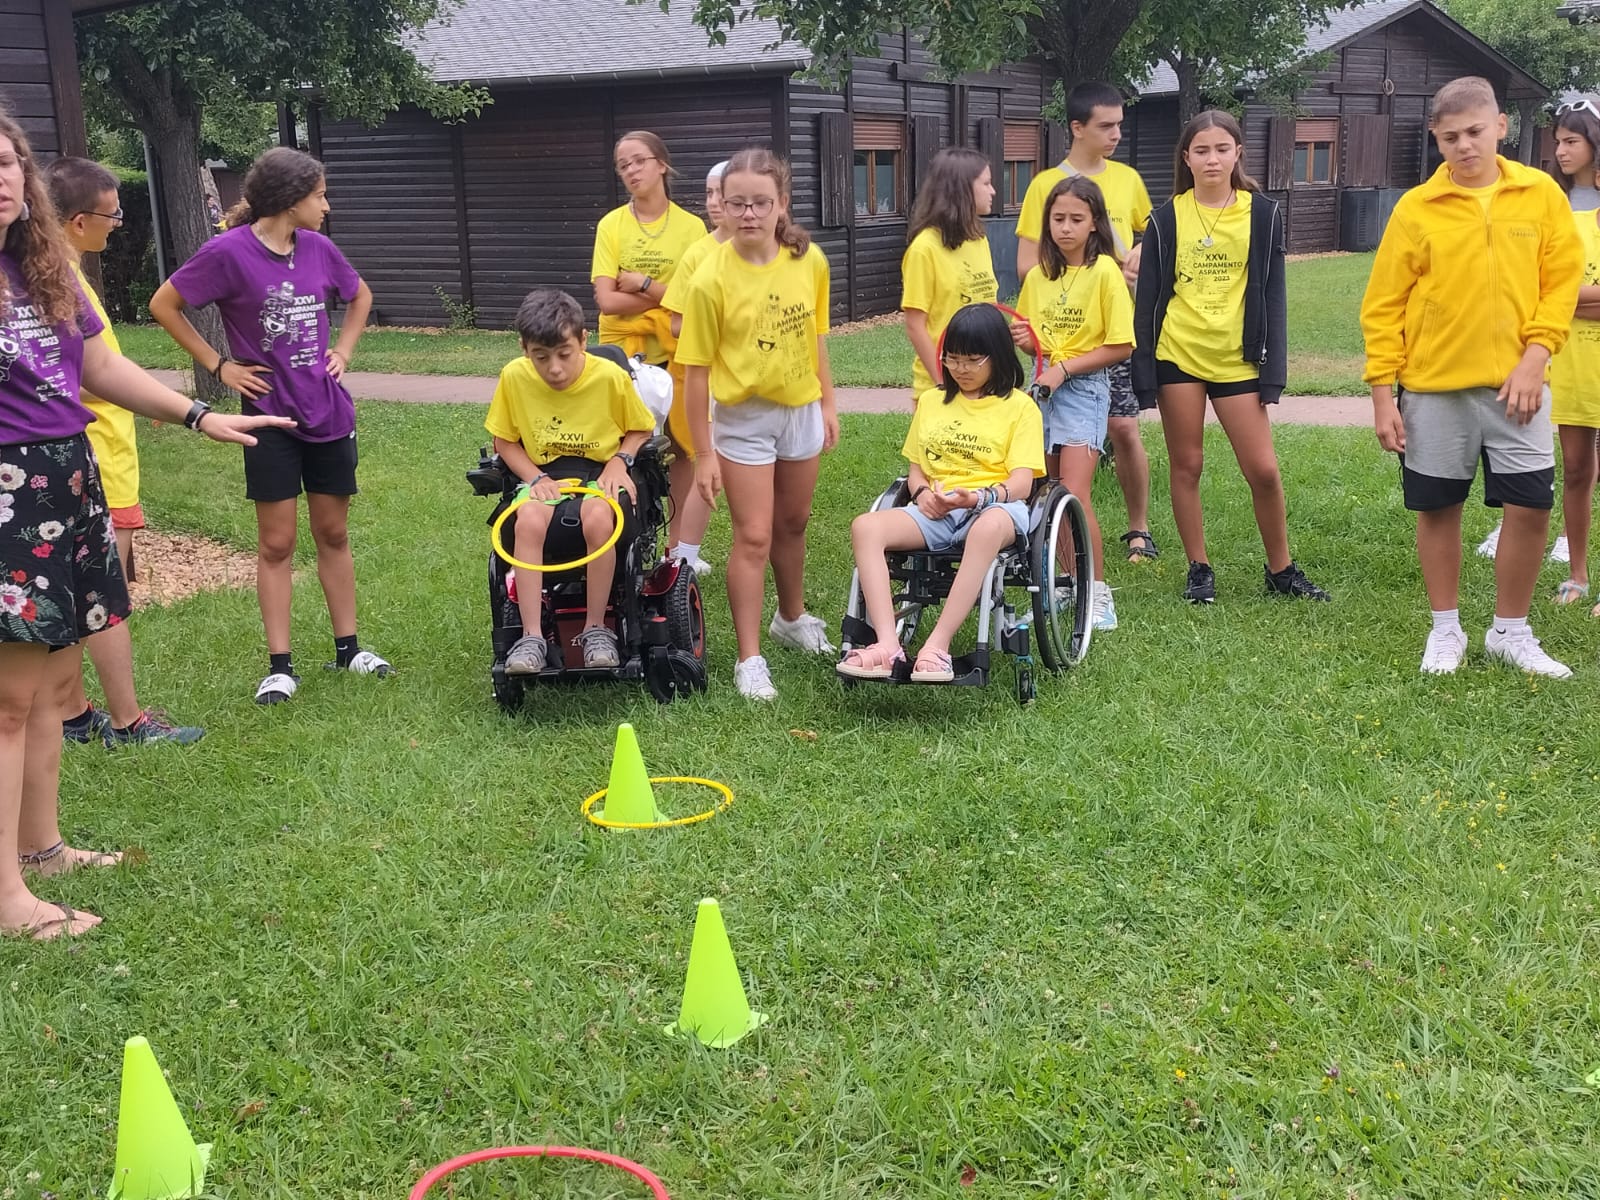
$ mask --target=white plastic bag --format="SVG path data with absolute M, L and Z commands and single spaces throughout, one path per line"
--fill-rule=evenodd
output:
M 673 379 L 667 369 L 644 362 L 641 356 L 636 356 L 629 362 L 635 390 L 646 407 L 656 419 L 656 434 L 662 431 L 672 404 L 674 391 Z

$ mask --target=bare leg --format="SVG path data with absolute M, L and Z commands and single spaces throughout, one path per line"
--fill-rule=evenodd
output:
M 1419 561 L 1431 609 L 1436 612 L 1458 609 L 1461 560 L 1461 534 L 1462 504 L 1457 504 L 1448 508 L 1418 513 L 1416 541 Z
M 766 569 L 772 551 L 775 474 L 775 464 L 752 466 L 740 464 L 721 457 L 721 474 L 734 535 L 725 577 L 737 643 L 737 656 L 740 661 L 761 654 L 760 639 Z
M 804 573 L 806 550 L 806 536 L 820 464 L 820 457 L 805 460 L 779 461 L 774 466 L 771 559 L 779 614 L 789 620 L 795 620 L 805 612 Z
M 694 462 L 685 455 L 679 454 L 669 468 L 670 487 L 673 511 L 669 525 L 669 548 L 686 541 L 695 544 L 703 542 L 711 517 L 711 509 L 700 496 L 694 484 Z
M 269 654 L 284 654 L 290 651 L 292 584 L 292 563 L 297 535 L 297 500 L 289 500 L 256 503 L 258 534 L 257 589 Z
M 937 621 L 922 647 L 923 653 L 932 650 L 948 653 L 951 642 L 976 604 L 989 568 L 1000 551 L 1015 540 L 1015 529 L 1009 515 L 1000 509 L 991 509 L 974 518 L 969 528 L 959 567 Z
M 1164 439 L 1168 450 L 1170 491 L 1174 518 L 1186 558 L 1190 562 L 1208 562 L 1199 487 L 1204 457 L 1205 386 L 1201 383 L 1164 385 L 1157 393 Z
M 1063 447 L 1059 454 L 1060 482 L 1083 504 L 1091 545 L 1094 578 L 1101 581 L 1105 578 L 1102 540 L 1100 528 L 1090 497 L 1093 476 L 1099 457 L 1098 449 L 1086 446 Z M 1065 560 L 1070 562 L 1072 553 L 1070 529 L 1064 527 L 1063 536 L 1068 544 L 1058 551 L 1070 556 Z
M 1495 617 L 1523 618 L 1528 615 L 1544 553 L 1550 511 L 1506 504 L 1503 510 L 1503 527 L 1495 561 L 1496 592 Z
M 29 727 L 36 696 L 43 681 L 48 653 L 43 645 L 0 643 L 0 931 L 13 932 L 60 917 L 60 912 L 31 893 L 22 875 L 19 860 L 19 839 Z M 80 911 L 70 925 L 57 929 L 62 934 L 82 933 L 100 922 L 98 917 Z M 61 737 L 58 722 L 54 732 L 55 752 L 59 758 Z
M 1287 568 L 1291 561 L 1286 526 L 1286 503 L 1268 415 L 1257 393 L 1214 399 L 1212 404 L 1251 491 L 1255 517 L 1266 555 L 1268 568 L 1275 573 Z
M 97 673 L 114 727 L 124 729 L 136 722 L 141 712 L 134 685 L 130 622 L 124 621 L 107 627 L 88 638 L 83 645 Z M 70 718 L 84 711 L 85 703 L 81 669 L 70 683 L 65 703 Z
M 1580 426 L 1558 425 L 1563 467 L 1563 499 L 1564 531 L 1567 537 L 1570 557 L 1568 577 L 1586 585 L 1589 581 L 1587 554 L 1592 518 L 1592 503 L 1600 462 L 1600 440 L 1595 429 Z
M 1149 529 L 1149 465 L 1147 452 L 1141 437 L 1138 418 L 1113 416 L 1108 419 L 1108 434 L 1113 450 L 1114 466 L 1127 511 L 1128 529 Z
M 555 508 L 541 501 L 530 500 L 519 508 L 515 516 L 514 557 L 531 564 L 542 565 L 545 541 Z M 515 572 L 519 610 L 524 635 L 540 636 L 542 632 L 542 595 L 543 581 L 541 573 L 517 568 Z
M 119 555 L 119 559 L 126 575 L 131 560 L 135 530 L 114 527 L 114 536 Z
M 904 508 L 862 514 L 852 522 L 851 535 L 853 550 L 867 617 L 878 636 L 878 645 L 888 646 L 894 642 L 895 616 L 891 580 L 885 555 L 888 550 L 920 549 L 926 544 L 920 528 Z
M 586 573 L 586 628 L 603 625 L 615 575 L 617 557 L 614 548 L 600 556 L 588 565 Z M 609 539 L 615 527 L 615 515 L 608 504 L 597 498 L 588 498 L 581 501 L 580 517 L 587 550 L 592 552 Z
M 351 497 L 307 492 L 309 522 L 316 549 L 318 574 L 330 615 L 333 635 L 337 638 L 355 635 L 357 628 L 357 615 L 353 556 L 348 538 L 348 515 Z

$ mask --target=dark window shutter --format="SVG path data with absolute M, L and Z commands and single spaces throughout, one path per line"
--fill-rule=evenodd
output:
M 851 198 L 852 130 L 849 116 L 844 113 L 824 113 L 819 115 L 820 191 L 820 222 L 823 227 L 835 228 L 848 225 L 852 210 Z
M 1384 114 L 1349 116 L 1344 119 L 1344 165 L 1341 177 L 1342 185 L 1352 187 L 1388 187 L 1390 139 L 1390 115 Z
M 912 118 L 912 180 L 914 189 L 920 189 L 932 160 L 939 150 L 940 131 L 938 116 L 920 115 Z
M 1005 152 L 1005 133 L 1004 122 L 999 118 L 984 117 L 978 121 L 978 150 L 988 158 L 991 165 L 992 178 L 997 182 L 1004 178 Z
M 1267 191 L 1285 191 L 1291 186 L 1295 147 L 1296 122 L 1293 118 L 1275 117 L 1269 123 Z
M 1044 160 L 1047 167 L 1058 166 L 1066 156 L 1068 149 L 1066 132 L 1059 123 L 1051 121 L 1044 124 Z

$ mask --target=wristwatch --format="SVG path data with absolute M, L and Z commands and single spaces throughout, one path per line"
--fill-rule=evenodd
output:
M 184 423 L 189 429 L 198 431 L 200 421 L 207 415 L 213 411 L 210 405 L 201 400 L 195 399 L 192 404 L 190 410 L 184 418 Z
M 625 467 L 630 470 L 634 468 L 636 460 L 635 455 L 620 450 L 611 457 L 619 459 L 623 462 Z

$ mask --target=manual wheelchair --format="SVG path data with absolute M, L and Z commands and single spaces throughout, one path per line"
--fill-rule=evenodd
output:
M 489 553 L 488 586 L 493 657 L 490 672 L 493 696 L 508 712 L 521 706 L 527 688 L 557 682 L 612 680 L 643 682 L 661 704 L 706 688 L 705 625 L 700 592 L 693 572 L 684 561 L 662 556 L 670 501 L 668 470 L 673 454 L 668 438 L 657 435 L 641 449 L 631 473 L 635 485 L 633 534 L 616 544 L 617 564 L 605 620 L 618 639 L 619 666 L 585 668 L 572 643 L 585 624 L 586 576 L 582 565 L 542 575 L 542 635 L 549 645 L 546 669 L 534 676 L 507 675 L 506 656 L 524 632 L 517 599 L 515 571 L 492 548 Z M 521 481 L 486 447 L 467 479 L 477 495 L 499 497 L 488 523 L 491 527 L 514 500 Z M 577 556 L 585 553 L 574 500 L 559 507 L 552 528 L 564 523 L 568 542 L 575 540 Z M 501 534 L 509 542 L 511 521 Z
M 1040 479 L 1030 496 L 1028 532 L 1000 552 L 987 574 L 975 609 L 977 642 L 971 653 L 952 657 L 953 681 L 927 686 L 983 686 L 988 683 L 994 649 L 1013 658 L 1015 695 L 1025 705 L 1035 699 L 1033 644 L 1036 635 L 1038 658 L 1046 669 L 1058 673 L 1078 664 L 1088 651 L 1092 632 L 1092 552 L 1082 503 L 1056 481 Z M 894 551 L 888 553 L 891 583 L 895 586 L 896 639 L 908 651 L 887 679 L 876 681 L 840 676 L 846 686 L 872 682 L 911 684 L 912 646 L 925 610 L 948 597 L 962 552 Z M 858 571 L 853 571 L 846 613 L 841 624 L 841 659 L 853 646 L 874 644 L 879 637 L 867 619 Z M 902 476 L 885 489 L 872 506 L 872 512 L 903 506 L 908 502 L 907 479 Z M 1069 562 L 1060 564 L 1058 551 L 1068 530 L 1073 543 Z M 1007 590 L 1026 592 L 1013 603 Z

